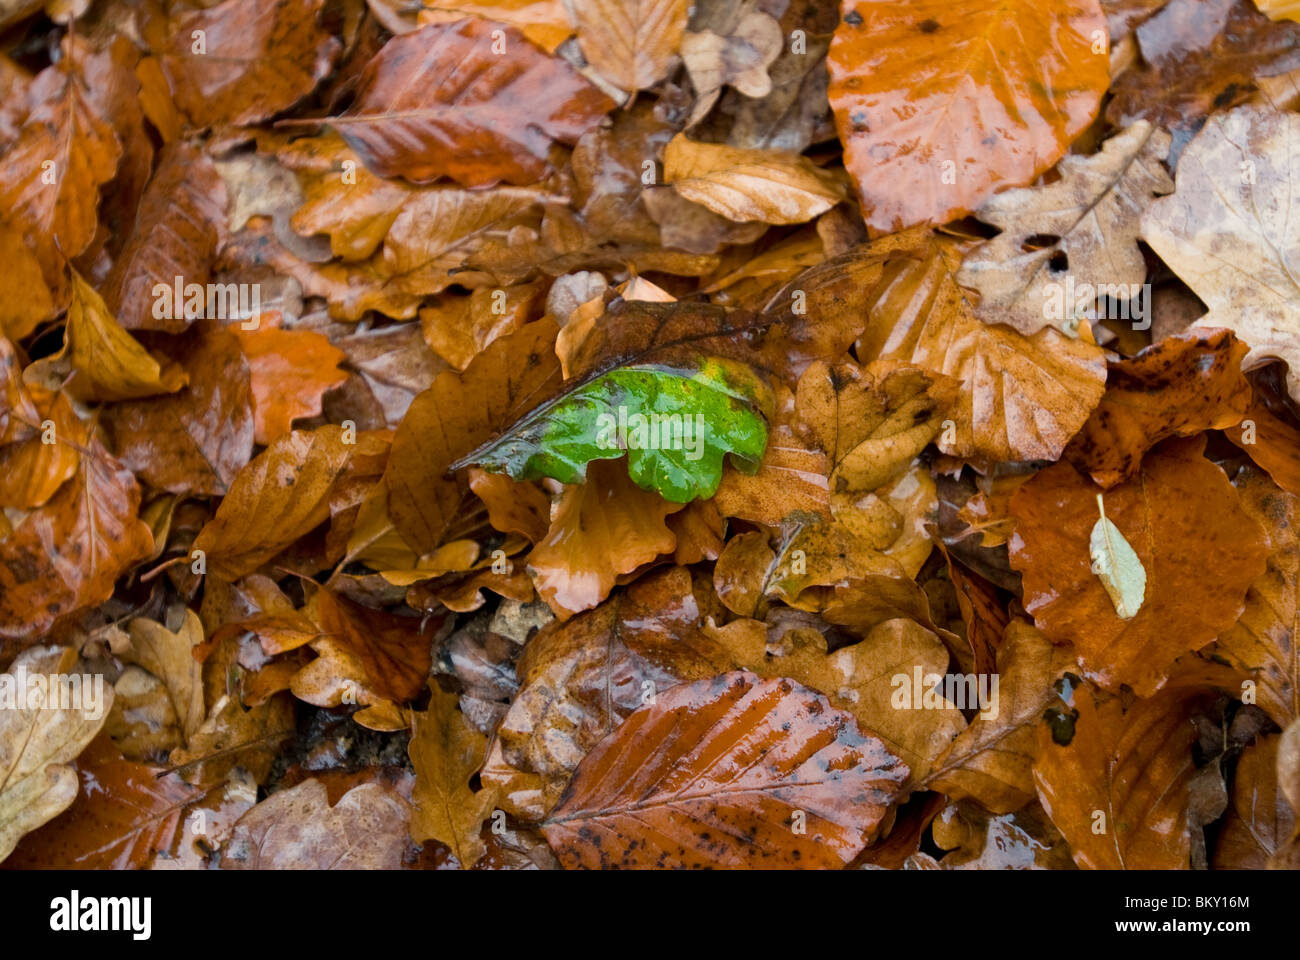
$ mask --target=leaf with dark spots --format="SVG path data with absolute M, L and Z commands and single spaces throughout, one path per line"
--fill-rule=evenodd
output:
M 854 858 L 875 836 L 908 771 L 874 736 L 862 734 L 852 716 L 831 706 L 825 698 L 786 678 L 763 679 L 741 670 L 675 687 L 639 709 L 584 759 L 564 797 L 541 829 L 566 868 L 730 868 L 784 865 L 810 869 L 841 866 Z
M 1109 366 L 1107 388 L 1099 405 L 1065 452 L 1066 458 L 1106 489 L 1135 474 L 1145 451 L 1170 436 L 1188 436 L 1210 429 L 1225 429 L 1241 422 L 1251 401 L 1251 387 L 1240 368 L 1248 348 L 1228 331 L 1189 333 L 1164 339 L 1131 358 Z

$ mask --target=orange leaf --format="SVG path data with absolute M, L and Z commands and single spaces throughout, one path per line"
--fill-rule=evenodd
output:
M 337 367 L 346 355 L 331 344 L 324 335 L 308 330 L 282 330 L 271 326 L 252 331 L 233 328 L 249 366 L 255 428 L 255 443 L 265 445 L 290 432 L 295 418 L 320 415 L 322 395 L 342 383 L 348 375 Z

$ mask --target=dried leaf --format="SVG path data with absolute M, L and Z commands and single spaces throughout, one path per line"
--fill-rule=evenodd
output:
M 624 90 L 631 91 L 648 88 L 664 77 L 675 60 L 686 28 L 688 12 L 688 0 L 573 0 L 572 9 L 577 25 L 579 46 L 585 58 L 607 81 Z

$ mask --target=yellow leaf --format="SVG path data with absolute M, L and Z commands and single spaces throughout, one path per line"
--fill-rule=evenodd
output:
M 806 222 L 829 209 L 845 197 L 845 188 L 837 178 L 798 154 L 767 150 L 747 150 L 719 144 L 696 143 L 679 134 L 666 147 L 664 161 L 664 177 L 680 195 L 736 222 L 758 221 L 774 224 L 796 224 Z

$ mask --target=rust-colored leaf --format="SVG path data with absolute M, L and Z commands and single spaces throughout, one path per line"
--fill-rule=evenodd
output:
M 1010 504 L 1017 525 L 1009 543 L 1012 566 L 1023 574 L 1025 608 L 1051 640 L 1072 643 L 1088 676 L 1110 690 L 1125 684 L 1147 697 L 1162 685 L 1175 659 L 1210 642 L 1240 617 L 1249 585 L 1264 572 L 1269 541 L 1263 528 L 1246 512 L 1223 471 L 1203 457 L 1204 439 L 1169 440 L 1146 456 L 1136 476 L 1104 493 L 1105 514 L 1136 552 L 1147 574 L 1145 599 L 1135 617 L 1120 620 L 1100 578 L 1091 571 L 1089 535 L 1098 518 L 1097 495 L 1102 491 L 1067 463 L 1057 463 L 1018 488 Z
M 541 827 L 550 844 L 567 867 L 743 867 L 795 863 L 804 868 L 837 867 L 849 862 L 876 834 L 908 771 L 875 737 L 862 734 L 851 716 L 829 705 L 824 698 L 788 679 L 764 680 L 740 670 L 675 688 L 638 710 L 584 760 L 562 802 Z
M 830 97 L 849 172 L 857 183 L 868 225 L 884 234 L 921 223 L 943 223 L 971 212 L 1000 187 L 1025 185 L 1051 166 L 1096 115 L 1109 81 L 1106 23 L 1096 0 L 962 0 L 917 0 L 904 4 L 881 0 L 847 1 L 827 58 L 831 77 Z

